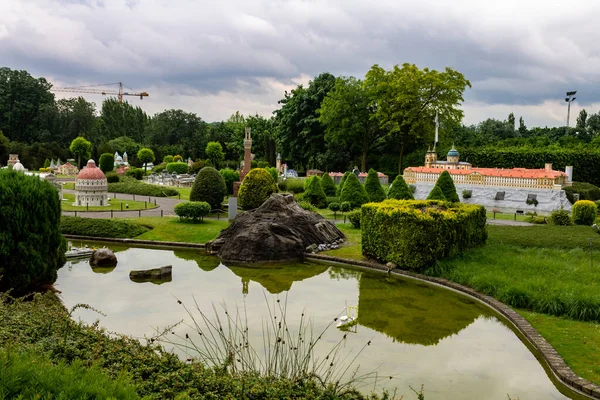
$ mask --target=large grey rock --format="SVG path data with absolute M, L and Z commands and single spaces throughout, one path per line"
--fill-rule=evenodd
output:
M 316 213 L 304 210 L 297 204 L 292 195 L 286 194 L 274 194 L 257 209 L 239 214 L 211 245 L 211 251 L 216 252 L 223 261 L 251 262 L 302 259 L 307 248 L 312 245 L 337 243 L 344 238 L 343 234 L 333 223 Z
M 116 266 L 117 262 L 117 259 L 113 251 L 107 248 L 101 248 L 93 251 L 90 260 L 90 266 Z

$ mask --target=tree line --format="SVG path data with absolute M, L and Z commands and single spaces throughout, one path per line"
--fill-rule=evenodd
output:
M 528 128 L 522 117 L 517 121 L 512 112 L 505 121 L 489 119 L 475 125 L 463 125 L 463 92 L 472 85 L 461 73 L 450 68 L 439 71 L 404 63 L 387 70 L 375 64 L 362 78 L 340 76 L 324 73 L 284 94 L 272 116 L 234 114 L 224 121 L 208 123 L 196 114 L 181 110 L 169 109 L 150 116 L 137 106 L 111 98 L 104 100 L 99 108 L 82 97 L 56 100 L 46 79 L 33 77 L 26 71 L 0 68 L 0 163 L 5 161 L 8 153 L 18 153 L 23 163 L 30 168 L 42 167 L 46 159 L 59 158 L 64 160 L 73 156 L 68 147 L 75 137 L 84 137 L 92 143 L 91 157 L 97 159 L 101 153 L 127 152 L 133 165 L 140 164 L 136 154 L 143 147 L 150 147 L 159 161 L 168 155 L 178 155 L 195 160 L 207 158 L 206 149 L 209 142 L 219 142 L 224 150 L 225 165 L 236 167 L 243 156 L 244 127 L 251 127 L 255 157 L 274 166 L 277 152 L 289 166 L 301 172 L 314 168 L 326 171 L 345 171 L 356 165 L 363 171 L 373 168 L 393 176 L 409 165 L 422 165 L 425 151 L 433 142 L 436 111 L 439 116 L 440 142 L 437 147 L 441 157 L 453 143 L 462 148 L 478 148 L 483 146 L 570 149 L 583 148 L 595 150 L 600 142 L 600 113 L 590 115 L 582 109 L 573 128 Z

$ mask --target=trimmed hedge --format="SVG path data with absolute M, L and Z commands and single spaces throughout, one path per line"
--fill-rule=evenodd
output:
M 60 229 L 62 234 L 98 237 L 119 238 L 134 238 L 152 229 L 148 227 L 133 222 L 121 219 L 105 219 L 87 218 L 67 216 L 62 216 L 60 220 Z
M 337 193 L 336 185 L 335 184 L 332 177 L 331 177 L 326 171 L 321 178 L 321 185 L 327 197 L 335 197 Z
M 144 170 L 145 169 L 132 167 L 128 170 L 125 173 L 126 176 L 131 177 L 137 180 L 142 180 L 144 176 L 145 172 Z
M 350 203 L 352 208 L 357 208 L 364 204 L 369 202 L 369 198 L 367 193 L 363 185 L 361 185 L 358 179 L 355 174 L 349 173 L 344 183 L 340 196 L 340 200 L 342 203 L 346 202 Z
M 391 185 L 389 189 L 388 196 L 389 199 L 404 200 L 414 200 L 413 193 L 404 180 L 402 175 L 398 175 L 394 180 Z
M 190 195 L 190 200 L 193 201 L 206 202 L 214 209 L 220 209 L 225 196 L 227 193 L 227 187 L 223 176 L 214 167 L 204 167 L 199 171 L 192 188 Z
M 371 202 L 380 202 L 386 199 L 386 195 L 384 190 L 379 180 L 378 174 L 372 167 L 368 172 L 368 174 L 364 186 L 367 193 Z
M 593 201 L 600 200 L 600 188 L 592 184 L 584 182 L 573 182 L 572 186 L 563 188 L 565 191 L 567 197 L 571 204 L 575 204 L 575 200 L 573 194 L 575 193 L 579 194 L 579 200 L 589 200 Z
M 174 162 L 166 164 L 166 168 L 169 173 L 171 174 L 174 172 L 179 175 L 186 174 L 188 171 L 188 167 L 187 163 L 179 162 Z
M 362 212 L 362 211 L 357 209 L 357 210 L 352 211 L 347 214 L 347 217 L 353 228 L 360 229 L 361 216 Z
M 369 203 L 362 207 L 361 227 L 362 231 L 362 252 L 364 256 L 387 262 L 395 263 L 401 268 L 416 271 L 420 271 L 434 264 L 436 260 L 453 256 L 468 248 L 484 244 L 487 238 L 486 223 L 486 211 L 484 207 L 443 201 L 409 200 L 387 200 L 381 203 Z
M 325 193 L 321 185 L 321 180 L 319 176 L 314 176 L 306 180 L 306 189 L 304 193 L 303 200 L 310 202 L 313 205 L 318 208 L 326 208 L 327 204 L 327 198 Z
M 179 216 L 181 220 L 203 221 L 203 217 L 209 214 L 211 210 L 211 206 L 209 203 L 202 201 L 192 201 L 188 202 L 184 202 L 177 204 L 174 208 L 175 214 Z
M 586 225 L 591 226 L 596 218 L 598 209 L 596 204 L 592 201 L 588 200 L 579 200 L 573 205 L 572 210 L 573 222 L 578 225 Z
M 165 197 L 177 196 L 179 193 L 177 190 L 163 186 L 149 184 L 139 181 L 130 179 L 125 181 L 116 183 L 108 183 L 108 192 L 115 193 L 135 194 L 144 196 Z
M 269 198 L 272 193 L 276 193 L 278 190 L 277 185 L 268 171 L 262 168 L 255 168 L 248 173 L 241 184 L 238 195 L 239 204 L 242 209 L 247 210 L 257 208 L 265 201 Z

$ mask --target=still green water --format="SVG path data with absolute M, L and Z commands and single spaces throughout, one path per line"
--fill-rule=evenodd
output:
M 555 385 L 536 358 L 509 327 L 494 313 L 476 301 L 448 290 L 411 280 L 400 279 L 381 274 L 315 263 L 281 264 L 259 267 L 224 266 L 217 259 L 192 251 L 128 248 L 114 247 L 119 262 L 115 269 L 92 269 L 87 260 L 69 262 L 59 272 L 56 285 L 67 308 L 79 303 L 87 303 L 102 311 L 107 317 L 85 310 L 76 311 L 75 316 L 90 324 L 99 318 L 101 325 L 109 330 L 142 339 L 182 320 L 190 322 L 190 317 L 177 300 L 192 308 L 195 301 L 206 314 L 213 315 L 213 308 L 225 303 L 230 310 L 245 307 L 251 339 L 258 348 L 262 343 L 263 323 L 269 316 L 267 303 L 272 304 L 278 299 L 287 302 L 287 324 L 293 327 L 303 313 L 312 318 L 315 332 L 320 331 L 345 311 L 347 305 L 357 305 L 359 309 L 358 325 L 347 332 L 332 327 L 326 331 L 316 353 L 324 355 L 347 333 L 342 355 L 352 357 L 370 341 L 354 363 L 363 373 L 375 371 L 382 376 L 394 377 L 360 389 L 366 392 L 395 388 L 408 399 L 416 398 L 409 388 L 425 387 L 426 399 L 506 399 L 508 393 L 514 399 L 556 399 L 577 398 L 563 387 Z M 165 265 L 173 265 L 172 281 L 137 283 L 129 279 L 129 270 L 153 268 Z M 183 323 L 175 329 L 180 336 L 194 332 Z M 183 357 L 191 357 L 194 353 L 174 348 Z

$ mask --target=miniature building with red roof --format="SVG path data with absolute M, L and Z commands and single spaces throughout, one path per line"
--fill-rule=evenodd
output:
M 107 180 L 103 172 L 96 165 L 94 161 L 90 159 L 85 167 L 81 170 L 77 176 L 75 185 L 76 197 L 74 205 L 79 206 L 108 206 L 108 187 Z

